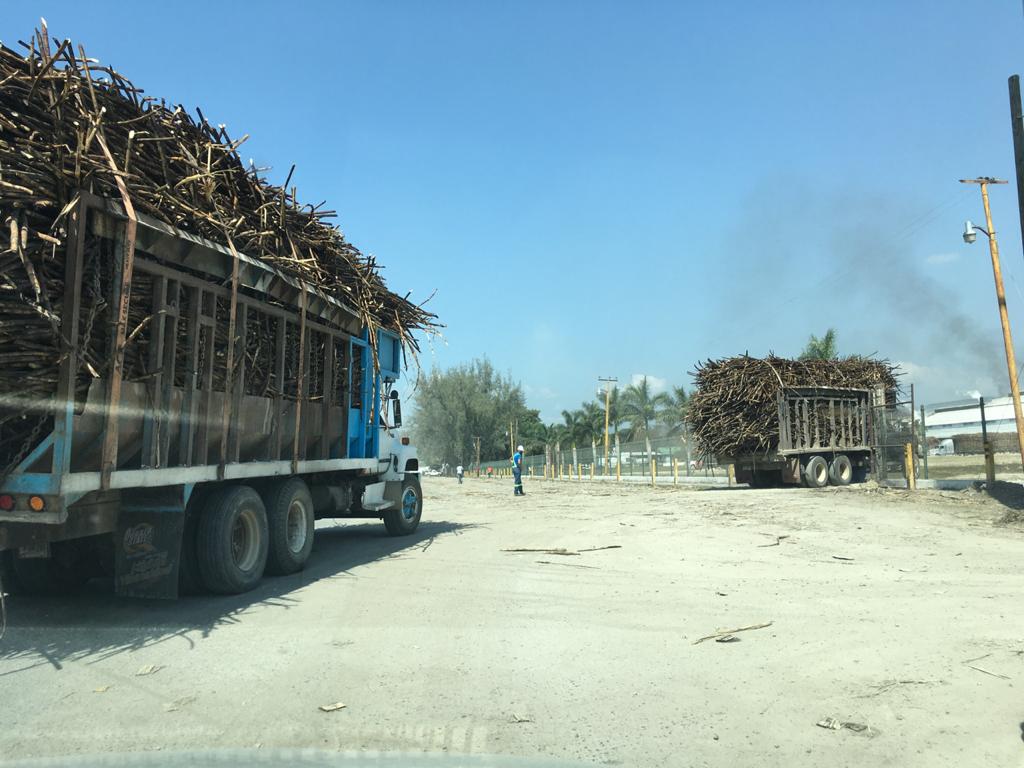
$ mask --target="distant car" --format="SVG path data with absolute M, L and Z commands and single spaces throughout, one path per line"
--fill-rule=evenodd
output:
M 436 469 L 432 469 L 427 472 L 428 477 L 429 476 L 439 476 L 440 472 Z

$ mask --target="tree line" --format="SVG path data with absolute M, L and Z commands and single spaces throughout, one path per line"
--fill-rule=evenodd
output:
M 508 458 L 515 444 L 522 444 L 527 454 L 539 454 L 556 445 L 565 448 L 603 445 L 605 424 L 605 399 L 603 394 L 571 410 L 562 410 L 562 420 L 545 424 L 538 410 L 529 408 L 521 385 L 496 371 L 487 359 L 478 359 L 442 371 L 434 370 L 420 380 L 412 422 L 414 436 L 424 463 L 472 466 L 477 458 L 477 443 L 481 462 Z M 641 377 L 629 386 L 612 388 L 608 400 L 609 433 L 617 446 L 622 438 L 631 441 L 644 440 L 650 454 L 652 438 L 684 434 L 689 397 L 683 386 L 673 386 L 667 391 L 657 393 L 647 377 Z M 836 331 L 830 327 L 821 338 L 811 335 L 799 359 L 833 359 L 838 356 Z
M 412 422 L 415 439 L 424 463 L 472 466 L 477 459 L 477 441 L 481 462 L 507 458 L 516 443 L 523 445 L 527 454 L 543 454 L 546 447 L 558 444 L 564 447 L 604 444 L 605 403 L 603 394 L 575 409 L 562 411 L 562 421 L 544 423 L 537 409 L 528 408 L 521 385 L 496 371 L 487 359 L 479 359 L 442 371 L 434 370 L 420 380 Z M 613 387 L 608 398 L 609 432 L 617 444 L 620 439 L 650 441 L 653 437 L 681 434 L 684 429 L 688 395 L 683 386 L 676 386 L 665 392 L 656 392 L 647 376 L 623 388 Z

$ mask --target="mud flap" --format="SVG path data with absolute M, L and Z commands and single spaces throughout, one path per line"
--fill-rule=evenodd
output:
M 115 590 L 118 595 L 137 597 L 174 599 L 178 597 L 179 568 L 184 529 L 186 497 L 182 486 L 134 491 L 123 495 L 115 541 Z
M 802 477 L 801 466 L 799 457 L 787 457 L 786 464 L 782 471 L 782 478 L 784 483 L 795 484 L 802 484 Z

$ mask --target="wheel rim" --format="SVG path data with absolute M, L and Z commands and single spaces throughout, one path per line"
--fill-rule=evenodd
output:
M 294 499 L 289 507 L 286 522 L 286 540 L 289 550 L 294 554 L 298 554 L 303 550 L 308 537 L 306 509 L 300 500 Z
M 407 520 L 411 520 L 416 516 L 417 502 L 417 494 L 413 488 L 407 488 L 404 493 L 402 499 L 402 509 L 403 517 Z
M 841 481 L 845 484 L 849 483 L 852 477 L 852 466 L 846 462 L 842 462 L 840 466 L 840 471 L 839 476 Z
M 235 521 L 232 530 L 231 552 L 233 561 L 236 567 L 243 571 L 249 571 L 255 566 L 259 555 L 259 531 L 255 512 L 250 509 L 245 509 L 240 512 Z
M 816 462 L 812 468 L 812 474 L 814 482 L 819 487 L 823 485 L 827 482 L 827 465 L 823 462 Z

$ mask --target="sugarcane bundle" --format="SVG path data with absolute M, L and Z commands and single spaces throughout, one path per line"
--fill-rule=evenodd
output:
M 829 387 L 873 390 L 880 387 L 887 393 L 897 390 L 897 369 L 886 361 L 859 356 L 828 360 L 796 360 L 777 357 L 756 358 L 745 355 L 703 362 L 694 372 L 695 390 L 689 401 L 687 420 L 690 432 L 702 453 L 720 456 L 733 456 L 770 451 L 778 447 L 779 433 L 778 395 L 785 387 Z
M 120 73 L 91 59 L 69 40 L 51 41 L 44 23 L 20 53 L 0 44 L 0 318 L 0 458 L 15 451 L 10 445 L 22 442 L 32 420 L 26 417 L 26 410 L 46 411 L 56 391 L 61 342 L 64 260 L 69 216 L 82 190 L 120 201 L 125 192 L 137 212 L 241 251 L 334 296 L 356 310 L 370 329 L 381 327 L 397 332 L 413 360 L 419 348 L 415 332 L 437 330 L 436 315 L 387 288 L 374 258 L 359 251 L 329 220 L 336 214 L 322 206 L 300 203 L 290 173 L 282 186 L 270 183 L 256 167 L 244 164 L 237 150 L 247 137 L 232 139 L 223 125 L 213 126 L 197 108 L 194 117 L 183 108 L 145 95 Z M 104 373 L 110 357 L 105 348 L 110 320 L 110 255 L 96 242 L 86 244 L 81 317 L 88 338 L 81 340 L 79 387 Z M 147 301 L 132 304 L 125 358 L 126 379 L 145 377 Z M 247 354 L 260 354 L 268 345 L 258 326 L 245 346 Z M 146 297 L 151 288 L 141 283 L 132 286 L 132 296 Z M 223 356 L 227 336 L 218 336 L 213 353 Z

